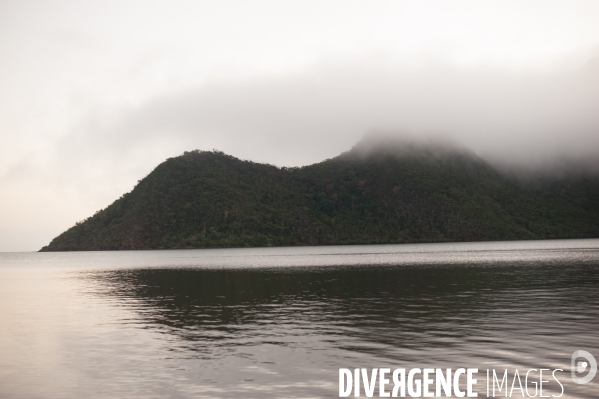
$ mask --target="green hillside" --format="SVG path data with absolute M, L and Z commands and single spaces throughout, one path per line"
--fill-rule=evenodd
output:
M 43 251 L 185 248 L 302 245 L 355 244 L 599 237 L 599 177 L 581 175 L 557 178 L 541 177 L 521 180 L 503 174 L 475 155 L 462 150 L 413 145 L 365 150 L 359 146 L 335 158 L 301 168 L 283 168 L 241 160 L 220 152 L 192 151 L 163 162 L 134 188 L 109 206 L 55 238 Z

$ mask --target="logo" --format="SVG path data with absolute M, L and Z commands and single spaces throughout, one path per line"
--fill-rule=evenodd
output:
M 596 360 L 589 352 L 582 350 L 577 350 L 572 354 L 571 361 L 571 376 L 573 381 L 578 384 L 584 384 L 589 382 L 593 379 L 596 374 L 597 370 L 597 364 Z M 584 373 L 587 369 L 590 364 L 590 370 L 588 374 L 584 377 L 578 377 L 577 374 Z M 586 360 L 581 360 L 582 357 Z

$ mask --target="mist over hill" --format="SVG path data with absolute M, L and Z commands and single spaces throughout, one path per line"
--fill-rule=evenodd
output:
M 217 151 L 192 151 L 164 162 L 114 203 L 59 235 L 41 251 L 152 249 L 301 245 L 361 244 L 599 237 L 599 176 L 593 173 L 527 174 L 525 178 L 493 166 L 470 151 L 452 143 L 388 140 L 381 137 L 370 137 L 339 156 L 309 166 L 289 168 L 244 161 Z

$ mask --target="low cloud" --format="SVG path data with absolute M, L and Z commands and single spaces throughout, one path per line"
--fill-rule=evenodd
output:
M 597 155 L 599 147 L 599 61 L 595 59 L 582 67 L 567 71 L 514 73 L 482 67 L 462 68 L 440 63 L 408 66 L 396 63 L 322 64 L 295 75 L 257 77 L 243 81 L 217 83 L 154 99 L 139 107 L 115 112 L 110 123 L 98 123 L 90 120 L 64 142 L 68 153 L 89 145 L 108 153 L 125 153 L 146 147 L 164 146 L 173 151 L 217 148 L 243 158 L 287 166 L 313 163 L 347 150 L 366 133 L 373 131 L 403 131 L 415 136 L 430 135 L 450 137 L 484 156 L 524 163 L 563 157 L 576 158 Z

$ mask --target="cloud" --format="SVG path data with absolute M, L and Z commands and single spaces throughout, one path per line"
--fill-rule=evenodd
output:
M 323 63 L 296 74 L 257 77 L 240 81 L 215 83 L 154 99 L 136 108 L 121 110 L 112 115 L 110 123 L 99 124 L 92 118 L 65 140 L 64 147 L 67 152 L 90 145 L 107 153 L 124 153 L 142 148 L 165 147 L 174 152 L 193 148 L 210 149 L 214 147 L 244 158 L 286 166 L 307 164 L 334 156 L 350 147 L 364 134 L 371 131 L 408 131 L 415 135 L 438 135 L 451 137 L 487 157 L 511 159 L 524 163 L 542 158 L 594 156 L 599 148 L 599 67 L 593 60 L 586 67 L 568 71 L 513 73 L 485 67 L 459 67 L 438 62 L 407 65 L 391 62 Z

